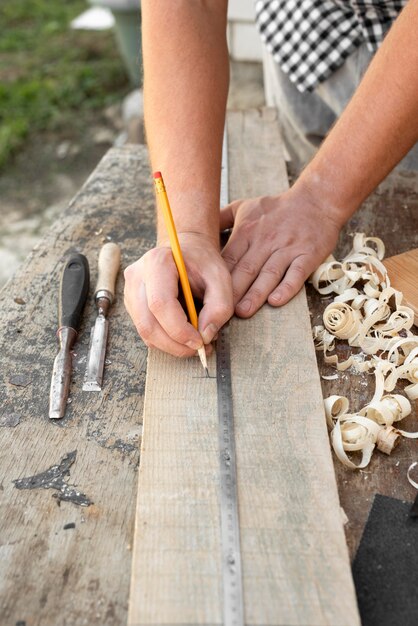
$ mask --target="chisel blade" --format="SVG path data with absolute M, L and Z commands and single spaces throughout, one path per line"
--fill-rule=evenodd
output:
M 72 362 L 71 352 L 61 349 L 54 361 L 53 371 L 51 381 L 50 394 L 49 417 L 51 419 L 59 419 L 64 416 L 69 392 Z
M 95 324 L 91 331 L 91 338 L 88 359 L 83 387 L 83 391 L 100 391 L 102 387 L 103 375 L 105 358 L 107 342 L 109 322 L 103 314 L 98 314 Z

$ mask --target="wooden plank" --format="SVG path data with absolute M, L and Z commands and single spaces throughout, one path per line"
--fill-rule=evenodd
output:
M 403 293 L 403 299 L 402 303 L 411 308 L 414 312 L 415 325 L 418 326 L 418 249 L 413 249 L 402 254 L 391 257 L 384 260 L 384 264 L 388 272 L 391 283 L 391 286 Z
M 231 350 L 238 475 L 238 490 L 246 625 L 262 626 L 359 624 L 324 416 L 305 294 L 303 290 L 288 306 L 276 310 L 266 305 L 252 320 L 234 319 L 231 323 Z M 181 361 L 151 349 L 148 365 L 129 616 L 130 626 L 169 625 L 218 625 L 222 623 L 219 512 L 218 443 L 216 405 L 216 381 L 202 378 L 197 358 Z M 286 176 L 275 112 L 266 110 L 232 114 L 228 117 L 230 186 L 230 198 L 275 193 L 286 188 Z M 212 358 L 210 368 L 213 374 L 215 365 Z
M 6 285 L 1 294 L 0 321 L 0 468 L 0 623 L 33 626 L 80 626 L 84 624 L 106 626 L 126 623 L 137 476 L 146 358 L 146 348 L 139 339 L 123 306 L 123 280 L 120 274 L 117 286 L 117 299 L 111 311 L 109 342 L 103 391 L 98 393 L 81 392 L 90 330 L 95 317 L 91 292 L 78 343 L 75 347 L 73 385 L 65 419 L 51 422 L 48 418 L 49 386 L 56 346 L 57 306 L 59 279 L 66 253 L 76 250 L 85 253 L 90 261 L 93 291 L 97 274 L 97 256 L 105 236 L 121 243 L 124 267 L 150 248 L 154 238 L 154 202 L 145 148 L 137 146 L 110 151 L 63 215 L 35 250 L 13 280 Z M 18 490 L 12 481 L 39 473 L 60 462 L 63 457 L 75 449 L 77 455 L 67 480 L 95 503 L 87 508 L 63 501 L 59 507 L 52 489 Z
M 336 252 L 336 258 L 340 259 L 348 253 L 351 247 L 353 232 L 363 232 L 371 236 L 382 237 L 386 247 L 386 255 L 390 257 L 418 247 L 418 175 L 412 172 L 396 173 L 390 175 L 377 189 L 356 213 L 343 229 Z M 345 528 L 351 558 L 354 558 L 374 497 L 376 493 L 412 502 L 417 491 L 411 486 L 406 478 L 407 469 L 417 457 L 417 442 L 413 440 L 403 439 L 399 445 L 389 457 L 378 451 L 374 453 L 370 464 L 364 471 L 354 472 L 345 467 L 335 458 L 335 467 L 341 504 L 348 518 Z M 368 403 L 374 394 L 374 378 L 366 374 L 354 375 L 349 372 L 340 372 L 337 380 L 329 381 L 320 378 L 324 397 L 335 394 L 347 396 L 350 403 L 350 411 L 355 412 Z M 307 287 L 309 306 L 314 324 L 321 324 L 322 312 L 329 302 L 318 295 L 311 287 Z M 412 403 L 412 413 L 402 423 L 402 429 L 413 431 L 418 430 L 418 403 Z M 321 352 L 316 352 L 320 373 L 325 375 L 334 374 L 334 370 L 324 363 Z M 341 358 L 347 358 L 350 350 L 347 346 L 342 345 L 338 348 Z M 406 383 L 402 382 L 395 392 L 401 392 Z

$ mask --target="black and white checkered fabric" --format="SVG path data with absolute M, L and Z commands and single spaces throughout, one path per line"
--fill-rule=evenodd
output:
M 382 41 L 387 31 L 408 0 L 255 0 L 257 23 L 264 43 L 282 69 L 301 92 L 311 91 L 322 81 L 329 77 L 361 43 L 366 42 L 370 50 L 374 51 Z

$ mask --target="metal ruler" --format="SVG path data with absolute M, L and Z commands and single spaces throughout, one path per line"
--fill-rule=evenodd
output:
M 223 581 L 223 626 L 244 626 L 243 593 L 237 489 L 237 479 L 232 390 L 230 354 L 230 331 L 229 323 L 223 327 L 218 336 L 216 351 L 217 355 L 217 386 L 219 433 L 221 532 L 222 571 Z M 225 206 L 228 202 L 228 180 L 227 137 L 225 128 L 223 144 L 221 182 L 221 206 Z

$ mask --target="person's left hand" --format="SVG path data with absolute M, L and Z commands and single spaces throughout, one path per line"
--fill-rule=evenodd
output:
M 233 227 L 230 239 L 222 251 L 222 255 L 231 273 L 235 312 L 240 317 L 251 317 L 267 300 L 270 305 L 281 306 L 298 293 L 305 281 L 318 266 L 333 250 L 336 244 L 341 226 L 336 215 L 321 206 L 306 192 L 295 191 L 293 188 L 278 196 L 269 196 L 236 201 L 221 210 L 221 230 Z

